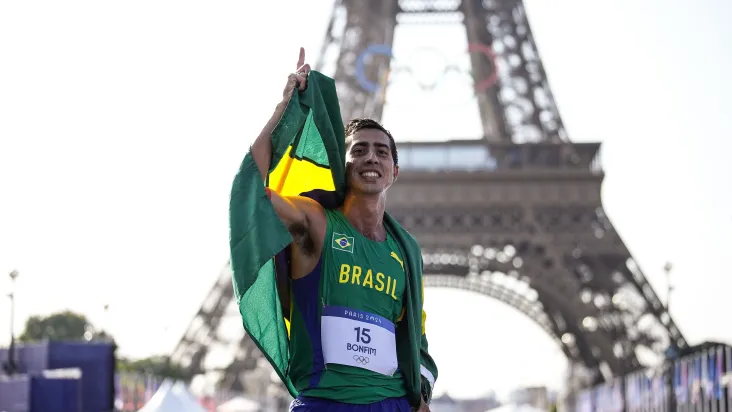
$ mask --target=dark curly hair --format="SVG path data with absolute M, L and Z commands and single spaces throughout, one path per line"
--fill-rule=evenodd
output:
M 398 167 L 398 154 L 395 141 L 391 133 L 375 120 L 364 118 L 359 118 L 349 121 L 345 127 L 345 134 L 346 138 L 345 142 L 348 147 L 351 143 L 354 135 L 357 131 L 365 129 L 372 129 L 379 130 L 386 134 L 390 141 L 390 149 L 395 167 Z

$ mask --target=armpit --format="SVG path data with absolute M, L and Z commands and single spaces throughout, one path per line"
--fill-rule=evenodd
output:
M 292 223 L 288 229 L 294 239 L 293 243 L 297 245 L 301 251 L 305 256 L 312 257 L 316 252 L 315 243 L 310 233 L 305 225 L 301 223 Z

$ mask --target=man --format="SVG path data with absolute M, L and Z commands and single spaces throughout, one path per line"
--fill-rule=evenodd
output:
M 311 198 L 300 196 L 282 196 L 267 187 L 267 194 L 277 215 L 288 229 L 293 239 L 290 249 L 290 288 L 292 292 L 289 348 L 291 356 L 287 374 L 300 394 L 291 406 L 291 411 L 411 411 L 406 395 L 405 383 L 399 367 L 394 327 L 405 314 L 403 297 L 407 280 L 402 249 L 387 229 L 384 220 L 387 189 L 396 181 L 399 172 L 397 149 L 392 135 L 374 120 L 356 119 L 346 125 L 346 177 L 347 191 L 343 204 L 335 209 L 327 209 Z M 271 134 L 296 90 L 305 92 L 310 66 L 304 63 L 304 50 L 300 49 L 297 73 L 290 75 L 280 103 L 270 121 L 252 145 L 251 153 L 263 180 L 269 173 L 272 154 Z M 424 397 L 418 411 L 430 411 Z

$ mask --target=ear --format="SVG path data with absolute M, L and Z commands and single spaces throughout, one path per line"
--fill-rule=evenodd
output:
M 398 176 L 399 172 L 399 166 L 395 166 L 394 168 L 393 183 L 397 181 Z

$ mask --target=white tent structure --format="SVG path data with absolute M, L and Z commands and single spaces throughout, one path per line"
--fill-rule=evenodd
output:
M 179 381 L 174 384 L 172 388 L 172 392 L 182 397 L 189 399 L 193 403 L 199 406 L 199 401 L 191 392 L 188 386 L 183 382 Z
M 174 384 L 169 380 L 165 380 L 158 390 L 143 408 L 137 412 L 206 412 L 204 408 L 198 403 L 193 395 L 188 391 L 186 386 L 182 384 Z
M 485 412 L 546 412 L 543 410 L 527 404 L 507 404 L 497 408 L 491 409 Z
M 232 399 L 228 401 L 217 407 L 216 412 L 261 412 L 261 407 L 259 403 L 241 396 L 232 398 Z

